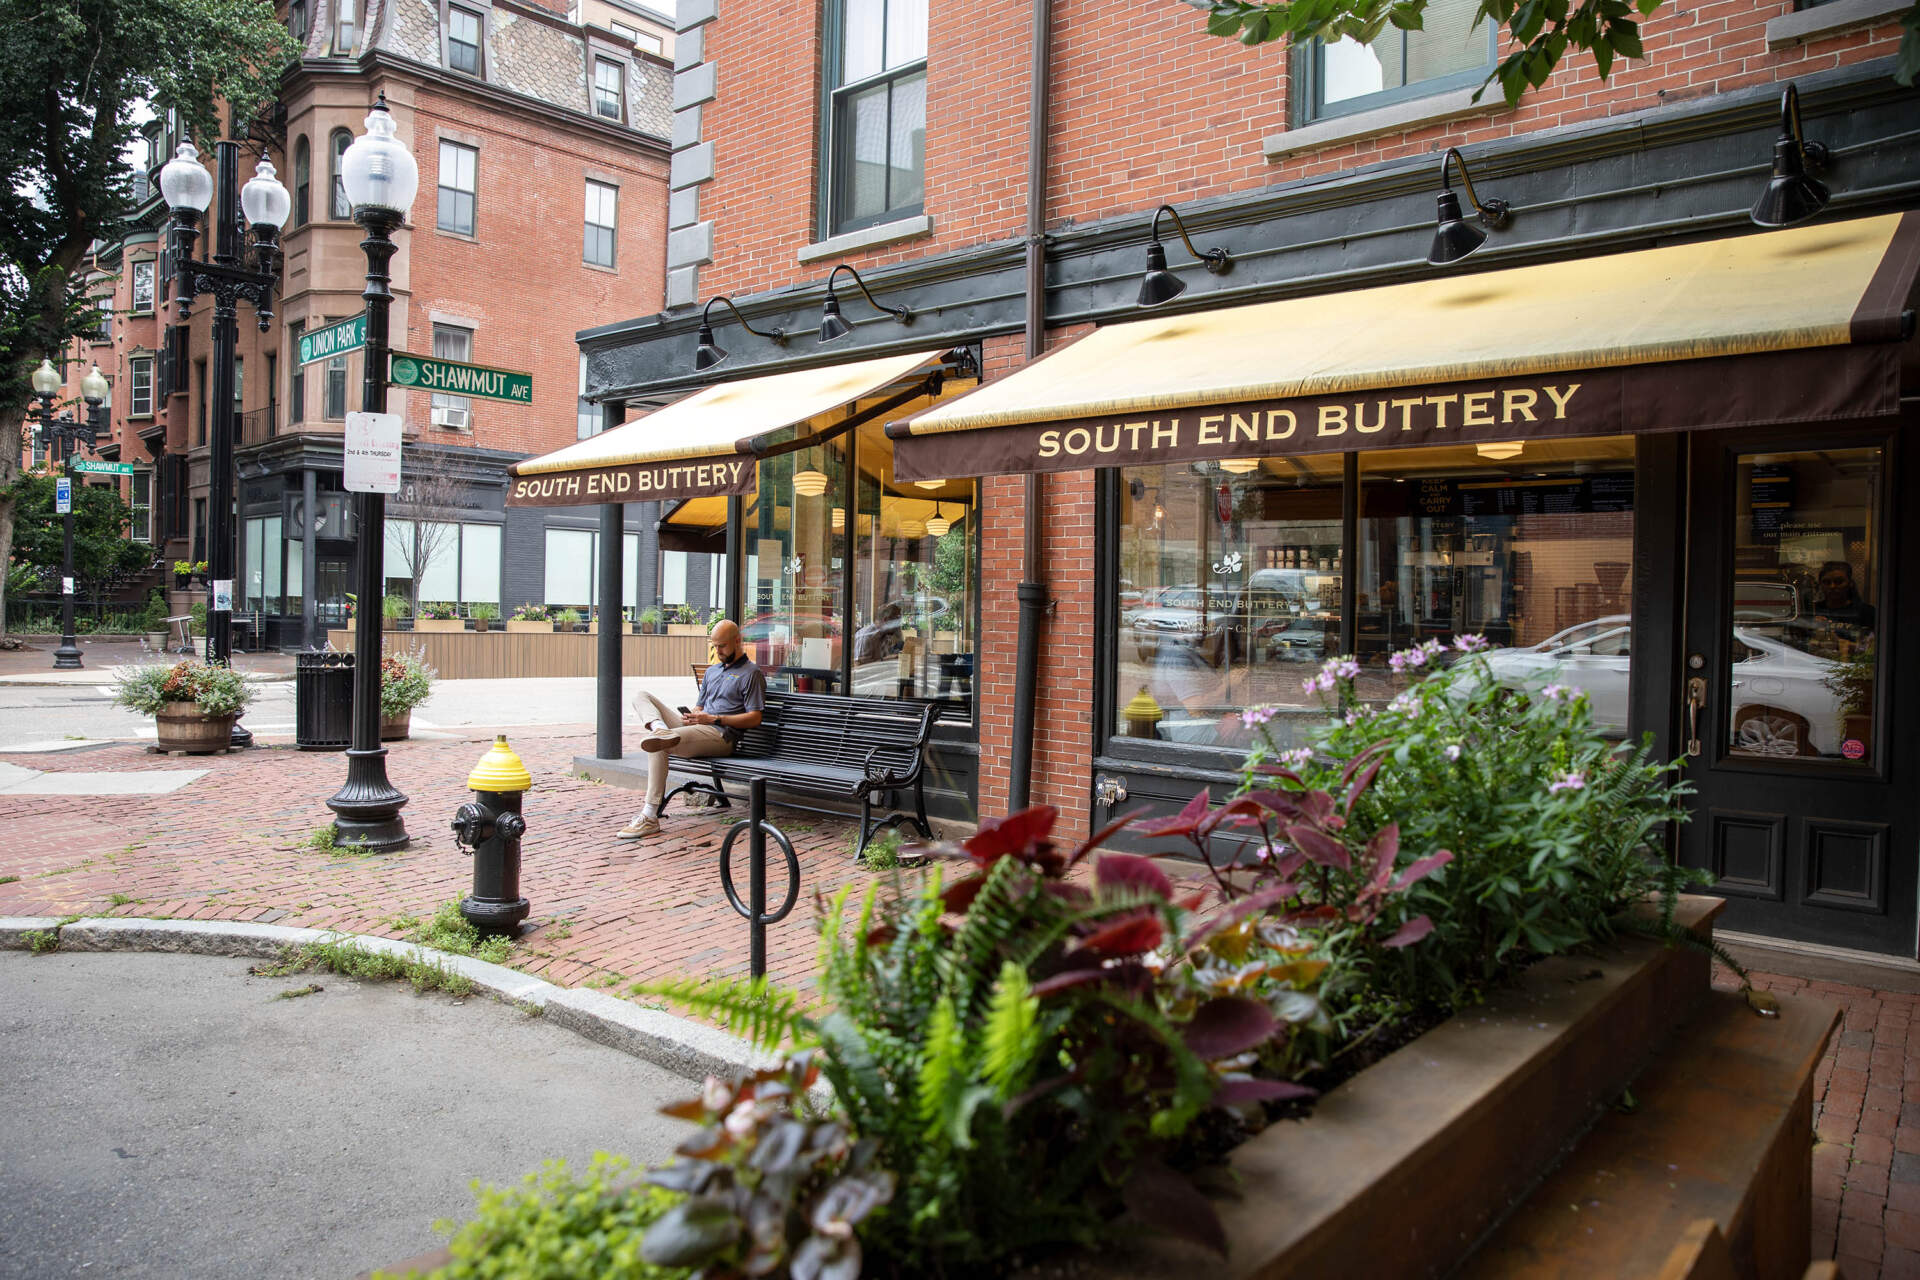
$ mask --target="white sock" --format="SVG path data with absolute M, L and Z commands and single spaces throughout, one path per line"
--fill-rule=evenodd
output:
M 644 821 L 658 818 L 658 808 L 650 802 L 643 805 L 638 817 L 637 821 Z

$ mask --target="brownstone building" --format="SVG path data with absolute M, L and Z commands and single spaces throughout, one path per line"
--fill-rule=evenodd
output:
M 1911 477 L 1898 367 L 1910 369 L 1920 96 L 1891 82 L 1897 5 L 1878 0 L 1665 6 L 1642 24 L 1646 52 L 1603 79 L 1574 58 L 1514 108 L 1480 87 L 1502 52 L 1472 4 L 1435 0 L 1423 31 L 1289 50 L 1209 38 L 1202 10 L 1146 0 L 940 6 L 921 0 L 682 0 L 677 48 L 666 311 L 582 332 L 590 399 L 641 407 L 722 383 L 764 416 L 728 447 L 636 429 L 518 469 L 548 501 L 570 473 L 604 499 L 666 460 L 693 464 L 661 510 L 664 530 L 728 547 L 732 597 L 780 678 L 796 686 L 940 700 L 937 798 L 952 814 L 995 813 L 1028 800 L 1059 805 L 1075 828 L 1233 783 L 1250 739 L 1240 711 L 1270 705 L 1281 742 L 1299 742 L 1323 711 L 1300 684 L 1326 657 L 1355 654 L 1369 698 L 1393 696 L 1393 649 L 1484 634 L 1505 679 L 1560 678 L 1588 690 L 1601 723 L 1689 760 L 1699 799 L 1677 853 L 1712 871 L 1742 928 L 1913 956 L 1920 869 L 1916 755 L 1889 730 L 1920 710 L 1886 655 L 1920 604 L 1893 569 L 1920 531 L 1887 497 Z M 703 458 L 756 456 L 751 490 L 698 489 Z M 795 379 L 832 370 L 842 397 L 823 413 Z M 1821 201 L 1794 208 L 1797 168 L 1826 184 Z M 1467 219 L 1437 228 L 1435 197 L 1450 190 Z M 1142 292 L 1151 239 L 1172 265 Z

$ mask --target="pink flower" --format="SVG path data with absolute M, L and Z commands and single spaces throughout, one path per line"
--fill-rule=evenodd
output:
M 1459 636 L 1455 639 L 1454 646 L 1457 650 L 1463 653 L 1472 653 L 1488 648 L 1490 644 L 1483 635 L 1471 634 Z
M 1449 761 L 1458 761 L 1462 753 L 1462 749 L 1460 745 L 1456 743 L 1450 744 L 1445 748 L 1445 755 Z
M 1575 771 L 1566 774 L 1551 783 L 1548 789 L 1549 794 L 1565 791 L 1577 791 L 1584 790 L 1586 781 L 1583 773 Z

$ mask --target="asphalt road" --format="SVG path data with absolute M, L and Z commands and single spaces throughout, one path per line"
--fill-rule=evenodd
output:
M 0 1277 L 341 1278 L 436 1247 L 435 1218 L 467 1218 L 473 1204 L 470 1180 L 510 1183 L 554 1156 L 582 1166 L 597 1148 L 643 1161 L 664 1158 L 686 1126 L 655 1114 L 660 1103 L 691 1095 L 690 1083 L 490 1000 L 415 995 L 406 985 L 360 984 L 328 974 L 250 978 L 246 961 L 192 956 L 0 952 L 0 1073 L 7 1095 L 0 1113 Z M 275 993 L 318 982 L 322 993 L 282 1001 Z

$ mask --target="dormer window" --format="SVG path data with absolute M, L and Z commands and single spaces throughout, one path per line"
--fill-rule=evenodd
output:
M 595 113 L 601 117 L 617 121 L 624 120 L 624 70 L 618 62 L 607 58 L 596 58 L 595 66 L 593 96 Z
M 451 6 L 448 11 L 448 65 L 453 70 L 478 77 L 482 75 L 482 45 L 483 21 L 478 13 L 456 6 Z

